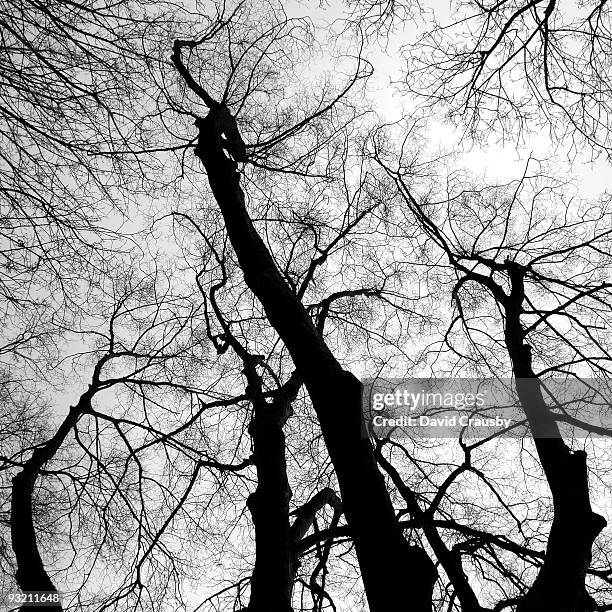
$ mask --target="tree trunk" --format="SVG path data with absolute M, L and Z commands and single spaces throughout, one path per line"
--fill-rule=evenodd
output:
M 585 588 L 585 578 L 592 556 L 591 550 L 594 540 L 606 524 L 605 519 L 592 511 L 590 504 L 586 455 L 583 451 L 572 452 L 563 440 L 554 417 L 550 412 L 543 396 L 540 383 L 532 368 L 531 347 L 523 342 L 525 333 L 520 321 L 524 296 L 523 281 L 523 269 L 511 268 L 512 290 L 506 305 L 506 318 L 505 341 L 512 363 L 518 396 L 531 428 L 537 452 L 552 494 L 554 510 L 554 517 L 549 535 L 544 562 L 532 586 L 517 608 L 517 612 L 539 612 L 543 610 L 554 610 L 558 612 L 589 612 L 594 610 L 594 603 Z
M 18 474 L 12 479 L 11 518 L 11 540 L 17 563 L 17 570 L 15 576 L 18 585 L 23 592 L 35 591 L 58 592 L 47 573 L 39 553 L 33 520 L 32 499 L 34 487 L 38 473 L 36 466 L 37 461 L 30 463 Z M 44 609 L 56 611 L 62 610 L 61 605 L 55 604 Z M 37 607 L 25 604 L 19 610 L 41 609 Z
M 291 411 L 291 398 L 286 395 L 284 387 L 278 390 L 273 402 L 267 402 L 261 395 L 261 389 L 253 390 L 247 387 L 247 392 L 252 395 L 254 414 L 249 430 L 253 441 L 253 460 L 256 467 L 258 484 L 255 492 L 248 497 L 247 505 L 251 513 L 255 529 L 256 557 L 251 582 L 251 591 L 248 612 L 292 612 L 291 603 L 294 577 L 289 515 L 289 503 L 292 495 L 287 476 L 283 427 Z
M 33 518 L 32 498 L 36 481 L 43 466 L 54 457 L 64 441 L 81 416 L 91 405 L 91 400 L 95 393 L 100 370 L 104 362 L 102 358 L 94 368 L 93 381 L 89 388 L 80 398 L 78 403 L 70 408 L 67 415 L 53 436 L 47 442 L 35 449 L 30 458 L 26 461 L 22 471 L 12 478 L 11 507 L 11 541 L 17 564 L 16 581 L 22 591 L 37 591 L 58 592 L 46 571 L 38 549 Z M 58 604 L 45 607 L 56 612 L 62 610 L 62 606 Z M 25 604 L 20 610 L 27 610 L 36 608 Z
M 424 551 L 407 543 L 399 527 L 383 478 L 378 469 L 369 440 L 362 437 L 361 384 L 353 375 L 343 370 L 324 342 L 303 305 L 280 274 L 269 252 L 254 227 L 246 209 L 236 164 L 223 150 L 219 124 L 216 118 L 217 109 L 213 108 L 205 119 L 199 121 L 200 134 L 196 153 L 204 164 L 212 191 L 222 213 L 229 238 L 235 251 L 247 284 L 262 304 L 269 321 L 285 344 L 310 395 L 337 476 L 346 517 L 351 528 L 367 597 L 372 612 L 411 610 L 417 612 L 430 611 L 435 569 Z

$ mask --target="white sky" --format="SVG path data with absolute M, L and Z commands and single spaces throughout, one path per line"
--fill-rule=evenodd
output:
M 568 160 L 568 142 L 555 146 L 546 131 L 541 130 L 528 136 L 520 147 L 511 142 L 499 143 L 492 137 L 487 146 L 477 145 L 462 139 L 461 131 L 444 122 L 440 112 L 440 118 L 430 124 L 429 136 L 433 147 L 439 146 L 459 153 L 456 169 L 465 169 L 495 182 L 516 179 L 522 175 L 525 163 L 530 154 L 537 159 L 549 158 L 561 176 L 566 178 L 570 172 L 574 179 L 576 191 L 584 198 L 594 198 L 610 188 L 612 176 L 612 166 L 603 154 L 593 161 L 590 149 Z M 364 54 L 374 67 L 374 74 L 368 83 L 369 97 L 379 115 L 390 122 L 407 117 L 418 102 L 399 91 L 395 83 L 402 81 L 404 62 L 401 47 L 411 42 L 424 33 L 424 20 L 400 23 L 388 36 L 366 46 Z M 293 16 L 308 16 L 321 25 L 333 22 L 342 16 L 341 3 L 333 0 L 321 7 L 312 2 L 297 1 L 288 4 L 288 15 Z M 439 22 L 446 22 L 452 15 L 450 2 L 437 2 L 433 0 L 422 0 L 421 3 L 427 11 L 431 11 Z

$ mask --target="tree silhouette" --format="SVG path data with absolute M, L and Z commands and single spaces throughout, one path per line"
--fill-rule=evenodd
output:
M 474 147 L 496 134 L 519 143 L 544 126 L 572 154 L 608 152 L 609 11 L 606 1 L 564 7 L 557 2 L 464 2 L 443 19 L 424 2 L 354 1 L 317 9 L 309 19 L 284 2 L 154 3 L 138 0 L 5 4 L 3 8 L 0 109 L 0 205 L 3 209 L 0 286 L 4 326 L 0 349 L 0 583 L 5 590 L 62 592 L 62 610 L 360 610 L 462 611 L 607 610 L 612 596 L 612 561 L 607 530 L 610 428 L 566 409 L 550 383 L 589 380 L 605 407 L 610 374 L 610 197 L 581 198 L 576 173 L 530 156 L 517 180 L 495 181 L 463 172 L 460 154 L 429 153 L 424 114 L 463 126 Z M 518 439 L 499 431 L 485 438 L 378 437 L 364 434 L 361 379 L 378 377 L 507 378 L 522 411 Z M 378 62 L 415 22 L 426 32 L 400 48 L 408 67 L 394 99 L 404 105 L 402 121 L 385 124 L 375 71 Z

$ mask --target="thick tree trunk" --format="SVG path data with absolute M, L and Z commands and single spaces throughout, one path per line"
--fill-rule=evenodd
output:
M 549 536 L 544 562 L 533 585 L 517 608 L 517 612 L 540 612 L 544 610 L 554 610 L 558 612 L 589 612 L 594 610 L 594 603 L 586 591 L 585 578 L 592 556 L 591 550 L 594 540 L 606 524 L 605 519 L 592 511 L 589 496 L 589 492 L 586 453 L 579 451 L 572 452 L 563 439 L 556 423 L 545 402 L 539 381 L 532 368 L 531 347 L 523 342 L 525 334 L 520 321 L 524 296 L 522 270 L 517 268 L 511 271 L 512 291 L 506 306 L 506 319 L 505 342 L 511 358 L 518 396 L 531 428 L 537 452 L 552 494 L 554 509 L 554 517 Z
M 247 500 L 247 505 L 251 513 L 255 529 L 256 547 L 256 556 L 252 578 L 248 612 L 292 612 L 291 604 L 294 576 L 289 516 L 289 503 L 292 495 L 287 476 L 283 427 L 291 411 L 291 402 L 284 389 L 280 389 L 272 402 L 267 402 L 261 395 L 261 390 L 252 390 L 247 387 L 247 391 L 253 391 L 254 416 L 249 428 L 253 443 L 253 460 L 256 467 L 258 483 L 256 490 Z
M 408 545 L 399 527 L 383 478 L 378 469 L 369 440 L 362 437 L 361 384 L 353 375 L 343 370 L 324 342 L 303 305 L 282 277 L 265 245 L 256 231 L 247 212 L 235 161 L 228 158 L 221 146 L 220 129 L 214 107 L 206 118 L 199 121 L 200 135 L 196 153 L 204 164 L 213 194 L 221 210 L 229 237 L 236 254 L 247 284 L 262 304 L 268 319 L 287 347 L 308 391 L 321 426 L 322 433 L 337 475 L 346 518 L 351 528 L 367 597 L 372 612 L 411 610 L 417 612 L 430 610 L 435 571 L 430 559 L 422 549 Z
M 36 449 L 25 463 L 23 469 L 12 479 L 11 506 L 11 541 L 17 564 L 16 581 L 22 591 L 37 591 L 58 592 L 43 564 L 38 548 L 34 523 L 32 499 L 36 481 L 43 466 L 53 458 L 73 426 L 75 425 L 82 413 L 89 405 L 94 392 L 92 386 L 81 398 L 77 405 L 71 407 L 66 417 L 52 438 Z M 56 611 L 62 610 L 61 604 L 46 608 Z M 35 608 L 26 604 L 21 609 L 26 610 Z M 96 366 L 97 372 L 100 366 Z
M 92 398 L 96 392 L 100 372 L 105 360 L 101 359 L 95 367 L 93 378 L 88 390 L 81 396 L 78 403 L 70 408 L 67 415 L 53 436 L 47 442 L 36 449 L 25 463 L 22 471 L 12 479 L 11 506 L 11 541 L 17 564 L 16 580 L 22 591 L 37 591 L 58 592 L 46 571 L 38 549 L 33 516 L 32 498 L 36 482 L 44 465 L 54 457 L 71 430 L 85 411 L 90 408 Z M 55 605 L 44 608 L 56 612 L 63 610 L 62 605 Z M 35 609 L 26 604 L 20 610 Z
M 27 464 L 23 470 L 13 478 L 12 485 L 11 512 L 11 534 L 12 544 L 17 563 L 16 581 L 23 592 L 35 591 L 58 592 L 47 573 L 39 553 L 33 519 L 32 498 L 34 487 L 38 474 L 37 461 Z M 54 605 L 45 609 L 56 611 L 62 610 L 61 605 Z M 24 604 L 20 610 L 40 609 Z

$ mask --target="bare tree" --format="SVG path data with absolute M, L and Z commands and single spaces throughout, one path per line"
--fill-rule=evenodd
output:
M 375 117 L 368 102 L 368 41 L 383 41 L 408 19 L 428 19 L 423 2 L 349 2 L 347 20 L 324 31 L 335 58 L 321 45 L 321 24 L 288 14 L 281 3 L 236 2 L 170 6 L 132 0 L 113 4 L 11 4 L 3 23 L 0 204 L 7 212 L 0 286 L 4 302 L 4 335 L 0 348 L 0 472 L 5 498 L 0 506 L 2 574 L 26 590 L 61 590 L 68 606 L 84 610 L 221 609 L 264 611 L 345 609 L 449 611 L 606 610 L 612 597 L 612 568 L 600 499 L 610 472 L 609 458 L 591 441 L 578 442 L 564 435 L 563 422 L 606 437 L 609 429 L 567 416 L 546 393 L 550 376 L 610 378 L 609 198 L 575 207 L 564 185 L 531 160 L 521 180 L 485 186 L 426 157 L 416 124 L 406 129 L 396 154 L 392 130 L 373 129 Z M 458 7 L 470 18 L 450 28 L 435 25 L 410 53 L 409 87 L 423 94 L 432 111 L 466 122 L 473 134 L 501 127 L 514 137 L 535 126 L 532 114 L 600 150 L 607 150 L 606 78 L 607 2 L 563 13 L 557 2 L 468 3 Z M 422 372 L 512 377 L 534 441 L 486 440 L 367 439 L 362 431 L 362 374 L 414 375 Z M 52 396 L 60 388 L 77 396 L 73 403 Z M 453 34 L 469 35 L 468 47 Z
M 591 566 L 593 542 L 607 522 L 591 509 L 586 451 L 571 448 L 560 432 L 554 398 L 546 397 L 546 377 L 556 372 L 578 377 L 580 372 L 608 376 L 610 354 L 607 340 L 600 334 L 602 319 L 608 316 L 611 285 L 606 279 L 610 262 L 609 198 L 595 204 L 584 213 L 574 212 L 571 201 L 559 196 L 553 181 L 539 176 L 536 161 L 527 165 L 524 178 L 510 185 L 483 189 L 460 189 L 447 201 L 437 201 L 414 194 L 408 173 L 390 168 L 382 150 L 374 153 L 395 184 L 398 194 L 432 242 L 434 259 L 442 254 L 447 260 L 453 285 L 450 293 L 456 308 L 444 341 L 461 363 L 490 370 L 498 376 L 506 370 L 514 376 L 518 396 L 534 438 L 535 449 L 551 493 L 554 511 L 544 559 L 533 584 L 513 602 L 519 611 L 534 610 L 553 605 L 556 609 L 591 610 L 598 606 L 585 590 L 585 579 Z M 459 327 L 468 344 L 461 348 L 455 341 L 455 327 Z M 492 308 L 483 315 L 482 303 L 490 301 Z M 557 203 L 555 214 L 550 213 L 551 199 Z M 487 320 L 496 320 L 498 331 Z M 501 358 L 500 349 L 504 348 L 506 359 Z M 581 423 L 589 431 L 591 424 Z
M 412 45 L 406 47 L 407 69 L 406 83 L 410 91 L 424 96 L 427 106 L 447 109 L 448 115 L 454 122 L 465 125 L 473 138 L 482 138 L 491 133 L 500 133 L 507 139 L 527 138 L 539 128 L 549 130 L 553 139 L 569 138 L 574 154 L 579 153 L 585 143 L 597 153 L 610 151 L 610 54 L 612 39 L 610 35 L 610 8 L 607 2 L 563 3 L 553 0 L 457 3 L 450 19 L 443 17 Z
M 421 548 L 409 545 L 403 538 L 368 440 L 362 437 L 361 417 L 361 385 L 333 356 L 300 300 L 299 294 L 287 283 L 253 225 L 246 208 L 237 163 L 246 161 L 246 148 L 225 96 L 220 101 L 213 99 L 202 84 L 195 79 L 183 61 L 182 48 L 197 48 L 199 40 L 177 40 L 174 44 L 172 61 L 190 89 L 208 108 L 208 114 L 197 122 L 199 133 L 196 153 L 204 165 L 210 186 L 224 219 L 227 232 L 248 286 L 262 303 L 267 318 L 285 344 L 312 400 L 339 483 L 345 513 L 351 529 L 371 610 L 402 609 L 404 597 L 402 593 L 387 586 L 410 575 L 414 578 L 411 593 L 414 610 L 427 610 L 431 605 L 431 591 L 435 576 L 432 563 Z M 306 125 L 317 116 L 316 111 L 301 122 Z M 269 59 L 259 51 L 256 56 L 261 63 Z M 228 86 L 235 74 L 229 73 Z

